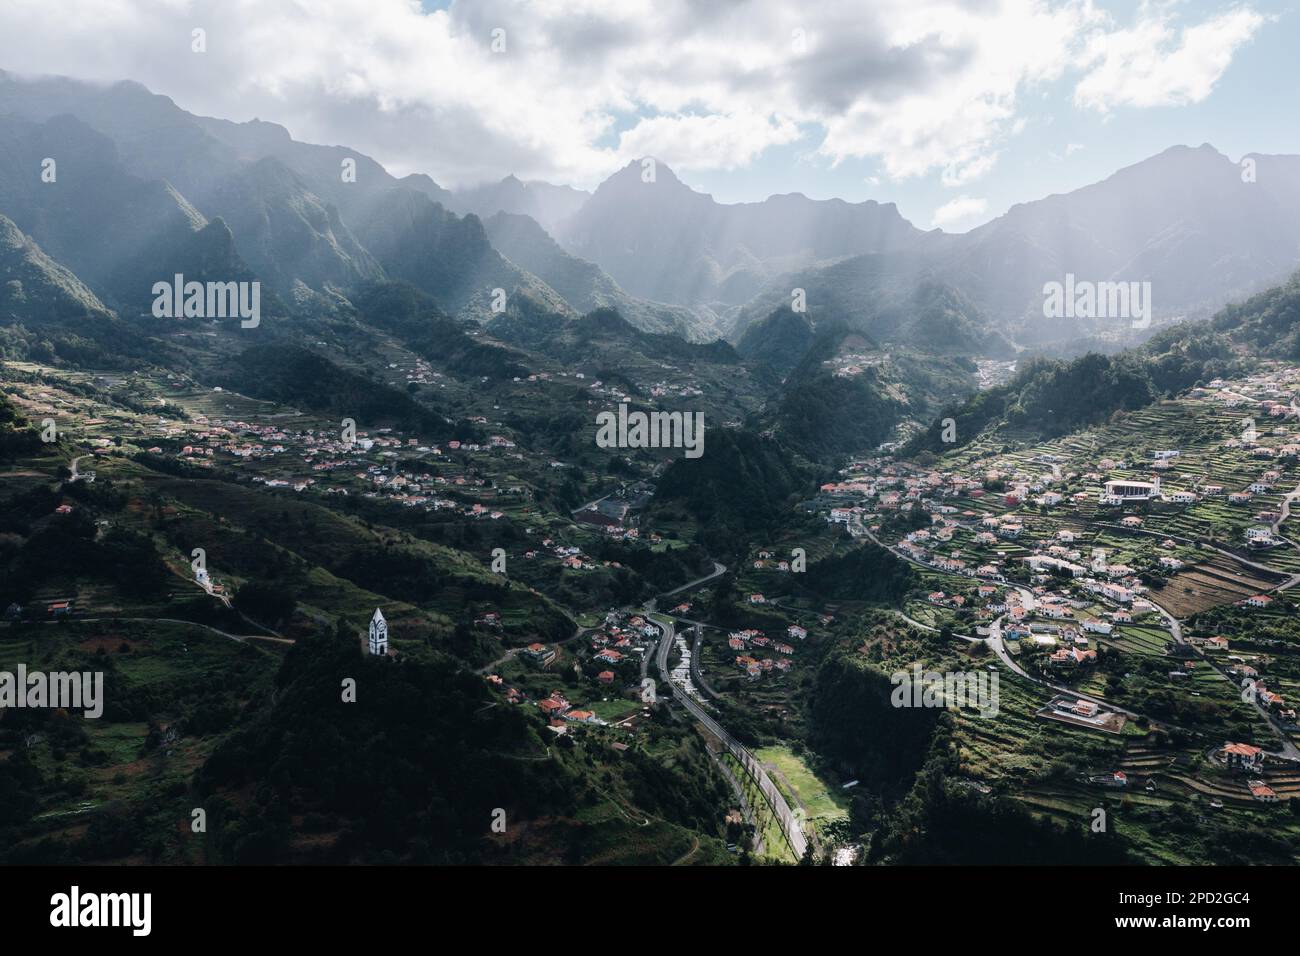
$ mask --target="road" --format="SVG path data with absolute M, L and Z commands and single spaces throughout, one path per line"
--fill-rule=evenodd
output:
M 295 643 L 292 639 L 280 637 L 270 637 L 263 635 L 237 635 L 226 632 L 209 625 L 189 620 L 153 617 L 148 618 L 138 617 L 70 617 L 62 619 L 41 622 L 50 625 L 58 625 L 96 622 L 119 623 L 169 623 L 201 628 L 236 642 L 245 643 L 251 640 L 258 640 L 289 644 Z
M 724 574 L 728 568 L 724 565 L 715 561 L 715 569 L 711 574 L 698 578 L 679 587 L 664 593 L 661 597 L 668 597 L 699 586 Z
M 475 670 L 476 674 L 482 675 L 494 672 L 502 665 L 515 657 L 525 649 L 521 647 L 508 649 L 501 657 Z M 555 647 L 561 647 L 574 641 L 593 630 L 592 628 L 585 628 L 579 625 L 571 636 L 556 642 Z
M 807 838 L 792 810 L 759 761 L 680 687 L 672 682 L 668 664 L 669 651 L 675 638 L 675 628 L 670 620 L 661 626 L 662 633 L 655 652 L 658 671 L 665 685 L 674 687 L 679 691 L 674 696 L 696 720 L 720 741 L 753 778 L 774 812 L 797 858 L 802 860 L 807 848 Z
M 695 627 L 690 666 L 690 675 L 693 685 L 705 694 L 708 698 L 716 700 L 718 695 L 704 679 L 699 666 L 700 656 L 700 649 L 702 641 L 703 627 L 697 623 Z

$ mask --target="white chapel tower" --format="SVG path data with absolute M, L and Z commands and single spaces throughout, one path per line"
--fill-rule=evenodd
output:
M 374 615 L 369 623 L 369 654 L 376 656 L 386 656 L 388 648 L 388 628 L 387 623 L 380 609 L 376 608 Z

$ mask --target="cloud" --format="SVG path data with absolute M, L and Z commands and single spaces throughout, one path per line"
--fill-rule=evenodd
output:
M 1088 0 L 830 0 L 803 8 L 778 0 L 715 3 L 704 0 L 567 0 L 458 0 L 428 13 L 414 0 L 143 0 L 6 0 L 0 7 L 0 65 L 17 72 L 59 73 L 99 80 L 135 79 L 200 114 L 279 121 L 301 140 L 355 145 L 400 174 L 420 170 L 453 187 L 515 174 L 590 186 L 628 161 L 648 153 L 693 169 L 731 169 L 752 163 L 771 148 L 802 140 L 809 155 L 831 164 L 870 158 L 883 176 L 897 180 L 934 174 L 948 187 L 961 188 L 987 174 L 1025 121 L 1023 103 L 1068 75 L 1079 75 L 1075 103 L 1096 110 L 1202 100 L 1263 19 L 1244 6 L 1180 27 L 1166 8 L 1141 7 L 1132 26 L 1120 26 Z M 197 26 L 207 30 L 207 53 L 190 52 L 190 33 Z
M 1090 71 L 1075 86 L 1074 104 L 1105 114 L 1120 106 L 1149 107 L 1186 105 L 1203 101 L 1226 71 L 1238 49 L 1254 37 L 1267 18 L 1247 7 L 1237 7 L 1179 31 L 1173 26 L 1169 9 L 1144 7 L 1136 24 L 1128 29 L 1099 32 L 1088 42 L 1085 59 Z
M 620 136 L 618 152 L 627 157 L 656 156 L 674 169 L 733 169 L 746 166 L 770 146 L 792 142 L 800 136 L 795 123 L 781 117 L 768 118 L 756 112 L 730 115 L 680 116 L 660 116 L 643 119 Z
M 966 222 L 981 216 L 986 212 L 988 205 L 986 199 L 961 196 L 942 205 L 936 209 L 932 217 L 932 225 L 947 230 L 957 223 Z

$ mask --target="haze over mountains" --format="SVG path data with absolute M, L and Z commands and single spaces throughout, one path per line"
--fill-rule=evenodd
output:
M 146 310 L 151 283 L 183 269 L 189 277 L 256 277 L 292 309 L 309 310 L 374 279 L 403 279 L 430 295 L 450 315 L 487 320 L 495 288 L 571 315 L 609 306 L 643 330 L 674 332 L 693 340 L 760 335 L 769 316 L 790 308 L 792 289 L 805 289 L 810 326 L 841 321 L 885 345 L 899 343 L 939 352 L 1006 356 L 1020 346 L 1049 347 L 1089 336 L 1132 338 L 1126 322 L 1043 319 L 1043 285 L 1071 274 L 1092 282 L 1150 282 L 1155 323 L 1198 316 L 1280 281 L 1300 263 L 1300 156 L 1253 156 L 1253 176 L 1209 145 L 1171 148 L 1094 185 L 1017 206 L 980 228 L 958 235 L 917 229 L 891 204 L 810 199 L 796 192 L 753 203 L 721 204 L 687 186 L 663 163 L 630 162 L 592 192 L 513 178 L 453 193 L 422 173 L 396 178 L 373 160 L 345 146 L 301 144 L 279 125 L 198 117 L 133 82 L 99 86 L 61 78 L 29 80 L 0 72 L 0 215 L 7 217 L 4 280 L 16 282 L 19 268 L 47 302 L 63 289 L 68 310 L 114 309 L 125 317 Z M 42 162 L 56 160 L 59 190 L 42 181 Z

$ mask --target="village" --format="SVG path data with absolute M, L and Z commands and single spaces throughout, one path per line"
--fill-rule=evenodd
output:
M 1280 366 L 1238 382 L 1215 381 L 1175 401 L 1137 414 L 1145 420 L 1106 426 L 1048 443 L 999 446 L 978 442 L 933 461 L 899 459 L 890 450 L 852 462 L 800 508 L 823 517 L 829 527 L 888 548 L 916 569 L 919 582 L 902 613 L 918 626 L 984 644 L 1012 671 L 1060 694 L 1032 711 L 1037 718 L 1121 735 L 1134 716 L 1152 708 L 1152 693 L 1174 704 L 1159 715 L 1174 725 L 1214 702 L 1220 721 L 1201 720 L 1206 734 L 1221 733 L 1228 755 L 1243 747 L 1287 771 L 1296 759 L 1297 642 L 1273 636 L 1296 608 L 1289 589 L 1300 580 L 1300 551 L 1284 526 L 1300 487 L 1296 369 Z M 1257 774 L 1246 783 L 1252 800 L 1268 803 L 1279 798 Z M 1250 727 L 1251 744 L 1235 738 Z

